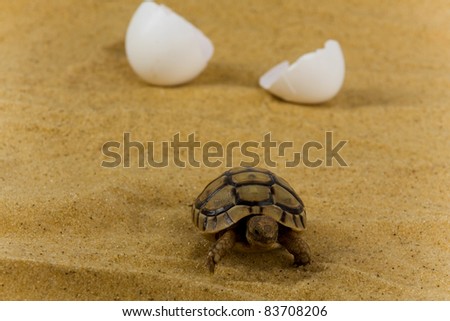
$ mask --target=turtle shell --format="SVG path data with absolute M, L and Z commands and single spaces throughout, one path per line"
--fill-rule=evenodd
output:
M 227 171 L 208 184 L 193 204 L 192 217 L 193 223 L 204 233 L 217 233 L 232 226 L 244 218 L 253 215 L 266 215 L 272 217 L 279 223 L 287 227 L 298 231 L 306 228 L 306 214 L 303 202 L 293 189 L 284 179 L 265 169 L 250 167 L 238 167 Z

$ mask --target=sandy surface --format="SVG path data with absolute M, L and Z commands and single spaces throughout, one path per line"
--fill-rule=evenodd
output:
M 315 1 L 238 1 L 170 1 L 164 2 L 198 26 L 214 41 L 216 52 L 206 71 L 191 84 L 175 88 L 156 88 L 139 81 L 129 68 L 124 53 L 124 35 L 129 19 L 140 1 L 19 1 L 0 2 L 0 299 L 241 300 L 450 300 L 449 196 L 450 72 L 450 13 L 447 1 L 412 1 L 395 3 L 384 1 L 329 1 L 316 6 Z M 179 131 L 183 139 L 193 132 L 201 142 L 260 141 L 269 130 L 277 143 L 288 140 L 299 146 L 310 140 L 324 141 L 325 131 L 333 131 L 335 140 L 349 140 L 341 154 L 350 166 L 285 168 L 282 157 L 274 171 L 291 182 L 308 208 L 308 230 L 303 234 L 314 252 L 312 265 L 298 270 L 291 266 L 291 257 L 284 251 L 247 255 L 235 251 L 223 260 L 212 277 L 203 265 L 209 244 L 191 224 L 189 206 L 204 186 L 226 168 L 179 168 L 173 165 L 163 169 L 145 167 L 102 169 L 101 145 L 110 140 L 122 141 L 123 132 L 130 132 L 133 140 L 167 142 Z M 300 106 L 280 101 L 256 86 L 258 77 L 276 63 L 318 48 L 330 37 L 340 41 L 346 55 L 347 73 L 343 92 L 322 107 Z

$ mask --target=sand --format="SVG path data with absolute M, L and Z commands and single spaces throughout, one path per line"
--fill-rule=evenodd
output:
M 429 300 L 450 300 L 449 196 L 450 80 L 450 14 L 447 1 L 382 2 L 378 1 L 308 1 L 167 1 L 163 2 L 201 28 L 214 41 L 216 52 L 207 69 L 194 82 L 174 88 L 155 88 L 140 81 L 129 68 L 124 52 L 124 35 L 129 19 L 141 1 L 17 1 L 0 2 L 0 298 L 6 300 Z M 272 170 L 288 180 L 305 201 L 308 213 L 308 228 L 304 235 L 313 252 L 312 265 L 297 269 L 291 266 L 292 258 L 285 251 L 245 254 L 236 251 L 225 257 L 211 277 L 203 265 L 209 245 L 192 224 L 189 205 L 207 183 L 226 169 L 224 164 L 215 168 L 176 167 L 172 161 L 167 168 L 138 168 L 136 161 L 128 168 L 103 168 L 101 146 L 108 141 L 121 141 L 125 131 L 136 141 L 169 141 L 178 131 L 183 140 L 192 132 L 200 142 L 260 141 L 268 131 L 275 142 L 290 141 L 300 147 L 307 141 L 324 142 L 326 130 L 333 132 L 333 141 L 349 140 L 340 153 L 350 166 L 308 168 L 302 164 L 287 169 L 281 156 Z M 303 106 L 282 102 L 257 86 L 258 77 L 275 64 L 320 47 L 330 38 L 339 40 L 345 53 L 347 74 L 344 87 L 337 97 L 322 106 Z M 235 164 L 246 157 L 237 155 Z M 313 156 L 324 156 L 319 150 Z

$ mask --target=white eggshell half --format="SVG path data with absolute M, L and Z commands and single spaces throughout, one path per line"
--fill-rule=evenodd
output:
M 321 103 L 329 100 L 337 94 L 343 85 L 345 74 L 345 63 L 343 53 L 338 42 L 334 40 L 327 40 L 324 47 L 313 52 L 302 55 L 298 60 L 291 65 L 286 61 L 277 65 L 264 74 L 259 80 L 260 86 L 277 96 L 287 101 L 298 103 L 313 104 Z
M 198 29 L 185 19 L 165 6 L 151 1 L 144 1 L 135 12 L 129 24 L 126 35 L 125 46 L 127 58 L 134 72 L 141 78 L 150 84 L 164 86 L 178 85 L 192 80 L 204 70 L 214 51 L 213 43 Z

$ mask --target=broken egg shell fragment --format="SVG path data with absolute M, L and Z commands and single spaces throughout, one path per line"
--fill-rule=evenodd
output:
M 311 104 L 315 104 L 322 103 L 331 99 L 337 94 L 343 85 L 345 74 L 345 63 L 343 54 L 340 46 L 338 42 L 334 40 L 327 40 L 324 47 L 313 52 L 302 55 L 297 61 L 290 65 L 289 62 L 285 61 L 273 67 L 259 79 L 260 86 L 277 96 L 287 101 L 298 103 Z
M 178 85 L 189 81 L 195 78 L 204 70 L 213 54 L 214 50 L 212 42 L 197 28 L 185 19 L 164 5 L 160 5 L 152 1 L 144 1 L 138 8 L 131 19 L 126 33 L 125 48 L 128 61 L 134 71 L 140 78 L 153 85 L 168 86 Z

